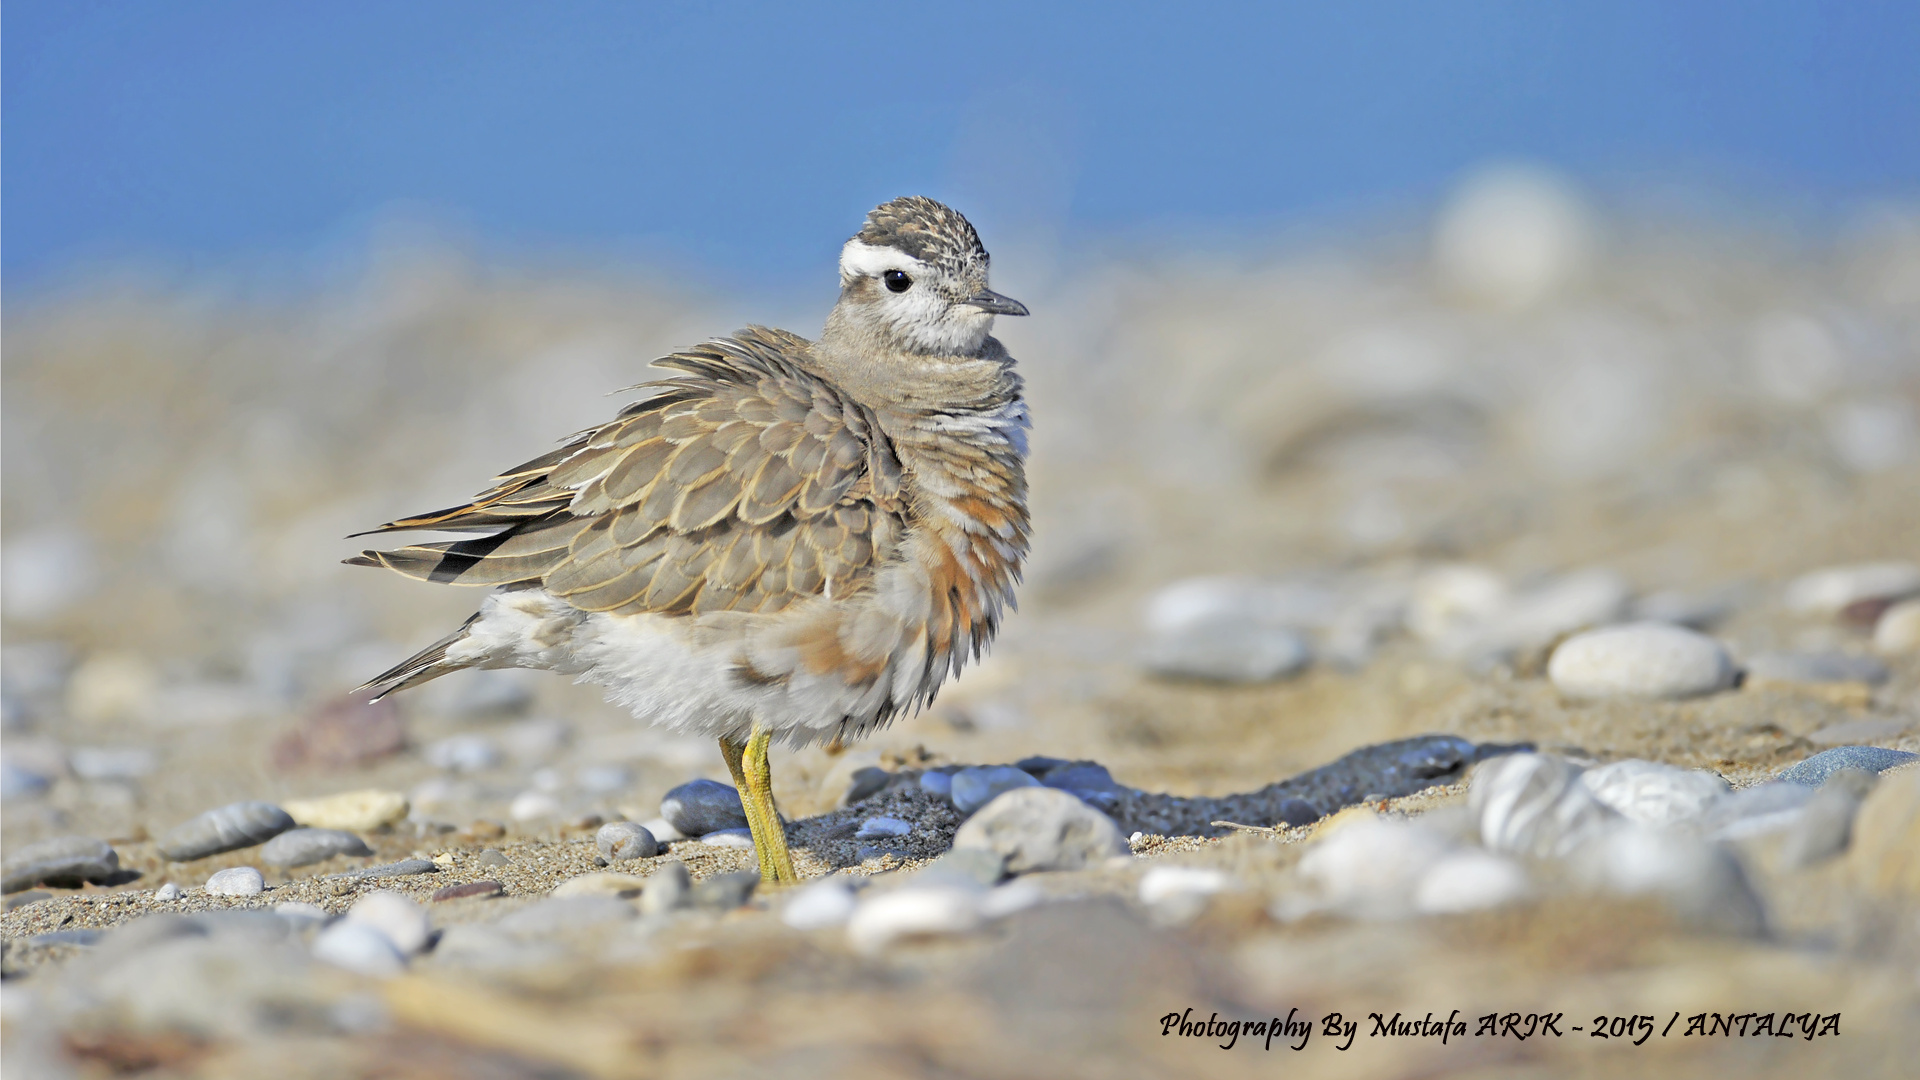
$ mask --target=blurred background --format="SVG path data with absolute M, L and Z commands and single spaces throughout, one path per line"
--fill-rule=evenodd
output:
M 407 790 L 421 820 L 541 822 L 651 802 L 690 774 L 725 775 L 711 746 L 638 730 L 590 693 L 550 676 L 462 674 L 373 711 L 339 701 L 348 689 L 456 625 L 480 596 L 340 566 L 352 530 L 466 498 L 494 473 L 611 414 L 656 355 L 752 321 L 814 334 L 836 294 L 836 252 L 874 203 L 905 193 L 931 194 L 969 214 L 995 256 L 995 285 L 1035 311 L 1000 328 L 1030 384 L 1037 544 L 1021 607 L 992 659 L 920 716 L 839 760 L 798 754 L 779 778 L 791 810 L 832 804 L 850 768 L 888 753 L 917 761 L 1097 756 L 1123 783 L 1186 794 L 1246 790 L 1380 738 L 1433 730 L 1540 738 L 1540 725 L 1474 699 L 1476 679 L 1537 675 L 1538 651 L 1569 630 L 1646 613 L 1719 628 L 1737 648 L 1866 649 L 1870 627 L 1789 603 L 1778 586 L 1819 565 L 1915 557 L 1920 533 L 1920 11 L 1895 3 L 1246 4 L 1169 15 L 1164 5 L 376 4 L 13 2 L 4 11 L 4 638 L 7 841 L 66 831 L 136 837 L 227 798 L 302 796 L 362 783 Z M 1185 632 L 1225 620 L 1293 657 L 1245 678 Z M 1708 760 L 1779 749 L 1744 727 L 1673 753 Z M 1561 732 L 1590 751 L 1635 752 L 1630 732 Z

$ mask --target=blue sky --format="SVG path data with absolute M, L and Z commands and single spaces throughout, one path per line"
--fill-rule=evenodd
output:
M 1645 177 L 1700 177 L 1823 207 L 1920 192 L 1920 6 L 1912 3 L 1707 3 L 1570 0 L 1560 3 L 1044 4 L 762 4 L 407 2 L 93 4 L 76 0 L 11 0 L 4 6 L 0 262 L 9 294 L 125 257 L 185 269 L 304 257 L 357 242 L 388 217 L 426 217 L 498 250 L 573 251 L 681 265 L 709 278 L 780 282 L 815 274 L 874 202 L 914 191 L 952 199 L 988 228 L 1044 228 L 1072 236 L 1265 228 L 1431 197 L 1468 166 L 1498 155 L 1528 157 L 1615 188 Z

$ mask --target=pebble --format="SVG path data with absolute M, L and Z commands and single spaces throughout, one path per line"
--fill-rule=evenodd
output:
M 184 894 L 180 886 L 172 882 L 167 882 L 154 891 L 154 900 L 161 902 L 168 902 L 177 900 Z
M 425 950 L 431 935 L 431 927 L 425 909 L 403 894 L 390 891 L 376 891 L 365 894 L 354 903 L 346 916 L 347 920 L 370 926 L 384 935 L 400 953 L 409 957 Z
M 1143 875 L 1136 890 L 1140 903 L 1153 910 L 1156 921 L 1163 923 L 1182 924 L 1189 922 L 1202 912 L 1213 895 L 1229 890 L 1234 884 L 1232 876 L 1218 869 L 1177 866 L 1156 866 Z
M 461 733 L 438 740 L 423 748 L 422 755 L 428 764 L 440 769 L 455 772 L 477 772 L 495 767 L 502 762 L 503 756 L 498 746 L 486 736 L 472 733 Z
M 1716 774 L 1703 770 L 1690 770 L 1637 759 L 1630 759 L 1583 771 L 1580 775 L 1581 784 L 1599 801 L 1630 820 L 1649 826 L 1664 827 L 1700 818 L 1712 803 L 1730 790 L 1726 781 Z
M 617 821 L 604 824 L 596 833 L 596 844 L 602 858 L 610 862 L 653 857 L 659 853 L 660 846 L 651 832 L 639 824 L 628 821 Z
M 552 890 L 551 895 L 555 897 L 592 896 L 611 896 L 630 898 L 640 895 L 646 884 L 647 879 L 638 876 L 606 872 L 591 872 L 568 879 Z
M 1685 831 L 1655 830 L 1629 824 L 1610 830 L 1579 852 L 1574 864 L 1576 877 L 1611 893 L 1630 896 L 1658 895 L 1680 917 L 1690 924 L 1725 933 L 1751 935 L 1765 930 L 1765 912 L 1738 861 L 1724 846 L 1706 841 Z
M 1494 758 L 1474 771 L 1469 790 L 1469 807 L 1478 819 L 1482 843 L 1491 851 L 1542 857 L 1563 856 L 1620 820 L 1618 814 L 1594 797 L 1580 780 L 1580 770 L 1564 760 L 1549 754 L 1523 753 Z
M 1144 651 L 1141 664 L 1152 674 L 1166 678 L 1237 684 L 1263 683 L 1295 676 L 1312 662 L 1312 650 L 1304 637 L 1295 630 L 1236 620 L 1212 621 L 1155 637 Z
M 1638 598 L 1629 607 L 1631 620 L 1672 624 L 1703 631 L 1725 620 L 1737 611 L 1746 591 L 1738 587 L 1724 587 L 1703 592 L 1661 591 Z
M 1343 913 L 1371 918 L 1397 917 L 1411 911 L 1414 889 L 1426 871 L 1448 853 L 1452 845 L 1443 834 L 1415 822 L 1381 818 L 1369 812 L 1349 810 L 1336 827 L 1330 823 L 1330 833 L 1307 850 L 1297 866 L 1302 877 L 1316 884 L 1327 902 Z
M 15 894 L 7 897 L 4 904 L 4 910 L 8 912 L 50 899 L 52 894 L 42 890 L 33 890 Z
M 898 818 L 887 816 L 878 816 L 864 821 L 854 835 L 854 839 L 861 840 L 908 836 L 913 830 L 912 823 Z
M 954 835 L 954 848 L 984 848 L 1006 857 L 1006 870 L 1015 874 L 1033 871 L 1082 869 L 1131 852 L 1118 826 L 1108 816 L 1071 795 L 1038 785 L 1006 791 L 975 813 Z
M 1297 827 L 1310 824 L 1318 820 L 1323 816 L 1320 810 L 1312 803 L 1296 797 L 1290 797 L 1282 800 L 1276 808 L 1273 824 L 1278 826 Z
M 1630 697 L 1634 698 L 1671 699 L 1711 693 L 1732 687 L 1737 672 L 1725 649 L 1712 638 L 1678 626 L 1655 623 L 1637 623 L 1580 633 L 1570 638 L 1554 650 L 1547 669 L 1549 679 L 1561 693 L 1574 698 Z
M 1920 754 L 1905 751 L 1868 746 L 1840 746 L 1821 752 L 1790 767 L 1779 774 L 1776 780 L 1815 788 L 1825 782 L 1830 774 L 1840 769 L 1857 769 L 1876 774 L 1920 759 Z
M 512 865 L 511 860 L 497 849 L 487 848 L 482 851 L 476 860 L 480 865 L 497 867 Z
M 1920 653 L 1920 599 L 1902 601 L 1888 608 L 1876 623 L 1873 635 L 1873 648 L 1884 655 L 1908 655 Z
M 983 920 L 978 893 L 972 890 L 951 886 L 906 887 L 868 899 L 858 906 L 847 923 L 848 940 L 856 950 L 869 955 L 877 954 L 901 939 L 969 932 L 978 927 Z
M 641 823 L 655 838 L 657 843 L 664 848 L 668 843 L 689 839 L 664 818 L 655 818 Z
M 409 859 L 392 863 L 370 866 L 338 874 L 328 875 L 327 880 L 355 880 L 414 875 L 439 871 L 439 867 L 428 859 Z
M 470 898 L 490 898 L 505 894 L 505 887 L 503 883 L 493 880 L 483 880 L 458 885 L 448 886 L 435 891 L 431 896 L 431 901 L 438 902 Z
M 313 943 L 313 957 L 326 963 L 360 974 L 375 977 L 391 977 L 403 972 L 407 965 L 405 955 L 387 936 L 374 926 L 348 918 L 338 921 L 321 932 Z
M 1920 565 L 1903 561 L 1889 561 L 1826 568 L 1806 574 L 1789 583 L 1782 597 L 1787 609 L 1803 614 L 1832 615 L 1861 600 L 1876 599 L 1897 600 L 1920 594 Z
M 838 805 L 848 806 L 863 800 L 881 791 L 892 781 L 894 774 L 875 766 L 864 766 L 852 772 L 849 778 L 848 786 Z
M 1122 787 L 1114 781 L 1106 767 L 1090 761 L 1060 762 L 1050 768 L 1037 772 L 1027 768 L 1024 762 L 1018 766 L 1034 775 L 1045 786 L 1080 793 L 1094 793 L 1117 792 Z
M 959 882 L 991 887 L 1006 876 L 1006 858 L 998 852 L 980 848 L 954 847 L 920 871 L 918 876 L 929 880 L 945 878 Z
M 1776 781 L 1734 791 L 1716 801 L 1702 819 L 1701 826 L 1710 838 L 1718 840 L 1737 840 L 1778 831 L 1791 826 L 1812 794 L 1815 785 Z
M 364 696 L 343 696 L 329 701 L 310 713 L 298 728 L 275 742 L 271 752 L 274 765 L 284 771 L 302 768 L 346 769 L 359 766 L 405 749 L 406 730 L 393 701 L 368 702 Z
M 251 866 L 240 866 L 219 871 L 208 878 L 205 886 L 208 893 L 217 896 L 248 897 L 261 895 L 266 889 L 262 872 Z
M 287 921 L 294 929 L 302 929 L 308 926 L 326 923 L 331 918 L 324 909 L 314 904 L 296 901 L 278 903 L 273 909 L 273 915 Z
M 361 838 L 350 832 L 331 829 L 298 828 L 279 834 L 261 848 L 260 858 L 266 865 L 284 869 L 308 865 L 339 855 L 362 857 L 375 855 L 374 851 Z
M 633 918 L 636 912 L 630 903 L 611 896 L 574 896 L 545 899 L 507 915 L 493 924 L 501 931 L 519 936 L 543 936 L 568 932 Z
M 1854 817 L 1861 804 L 1865 790 L 1857 790 L 1848 780 L 1857 776 L 1863 789 L 1871 784 L 1872 775 L 1852 770 L 1843 770 L 1834 774 L 1838 781 L 1823 784 L 1806 804 L 1802 812 L 1787 829 L 1780 852 L 1781 863 L 1788 869 L 1798 869 L 1815 865 L 1839 855 L 1847 849 Z
M 1421 877 L 1414 891 L 1414 908 L 1424 914 L 1454 914 L 1499 907 L 1523 900 L 1532 894 L 1531 884 L 1525 869 L 1512 859 L 1478 849 L 1465 849 L 1448 854 L 1430 867 Z
M 732 786 L 705 779 L 697 779 L 672 788 L 661 801 L 660 814 L 683 836 L 693 839 L 718 830 L 746 828 L 747 821 L 739 793 Z
M 648 915 L 659 915 L 687 906 L 689 901 L 688 896 L 692 888 L 691 876 L 685 864 L 676 859 L 665 863 L 649 877 L 639 903 L 641 913 Z
M 706 833 L 698 839 L 700 843 L 711 846 L 750 849 L 754 846 L 750 830 L 746 828 L 718 830 Z
M 747 903 L 760 883 L 761 875 L 757 870 L 744 870 L 735 872 L 715 874 L 696 884 L 687 895 L 689 902 L 696 907 L 718 912 L 730 911 Z
M 1876 686 L 1886 682 L 1890 673 L 1885 664 L 1875 658 L 1837 653 L 1764 652 L 1750 657 L 1745 664 L 1747 684 L 1751 686 L 1806 684 L 1855 683 Z
M 795 929 L 806 931 L 832 928 L 846 925 L 857 906 L 854 889 L 843 877 L 835 876 L 818 880 L 796 891 L 781 909 L 781 919 L 784 924 Z
M 543 791 L 527 791 L 521 793 L 512 800 L 507 815 L 516 822 L 529 822 L 557 816 L 563 808 L 555 797 Z
M 372 832 L 394 825 L 407 817 L 410 807 L 407 797 L 400 792 L 376 789 L 365 789 L 309 800 L 290 801 L 284 804 L 287 811 L 299 825 L 315 828 L 334 829 L 356 832 Z
M 1011 766 L 977 766 L 960 770 L 952 775 L 950 797 L 956 807 L 965 813 L 971 813 L 990 802 L 1002 793 L 1018 788 L 1038 786 L 1039 782 L 1030 774 Z
M 118 853 L 105 841 L 87 837 L 70 836 L 51 839 L 28 845 L 11 853 L 0 867 L 0 892 L 13 893 L 37 884 L 76 888 L 89 881 L 102 881 L 117 873 L 120 867 Z
M 1848 874 L 1857 885 L 1880 897 L 1897 902 L 1920 900 L 1920 769 L 1907 769 L 1884 777 L 1865 798 L 1853 820 L 1851 843 L 1846 865 Z
M 918 782 L 921 789 L 940 798 L 952 800 L 953 777 L 952 773 L 930 771 L 922 774 Z
M 161 837 L 157 845 L 158 852 L 170 861 L 182 862 L 260 844 L 296 826 L 296 821 L 286 810 L 266 802 L 242 801 L 208 811 L 174 828 Z

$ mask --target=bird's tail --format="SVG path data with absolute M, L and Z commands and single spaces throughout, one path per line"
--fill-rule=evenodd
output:
M 432 680 L 442 675 L 472 666 L 474 661 L 451 660 L 448 654 L 451 647 L 468 637 L 471 628 L 482 616 L 476 612 L 459 629 L 363 684 L 358 691 L 375 691 L 369 702 L 378 701 L 388 695 Z

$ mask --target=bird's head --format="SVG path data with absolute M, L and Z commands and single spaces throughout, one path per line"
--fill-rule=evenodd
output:
M 862 230 L 845 244 L 840 262 L 842 293 L 834 315 L 833 330 L 907 352 L 938 355 L 974 355 L 985 345 L 995 315 L 1027 315 L 1026 306 L 987 288 L 989 257 L 972 225 L 959 213 L 930 198 L 911 196 L 892 200 L 871 211 Z

